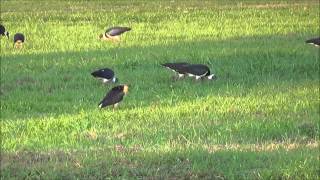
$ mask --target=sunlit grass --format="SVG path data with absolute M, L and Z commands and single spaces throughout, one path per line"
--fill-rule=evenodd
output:
M 1 19 L 12 35 L 16 32 L 23 32 L 27 39 L 23 50 L 13 50 L 12 39 L 1 38 L 1 146 L 2 154 L 1 177 L 63 179 L 120 177 L 140 177 L 164 179 L 172 178 L 247 179 L 314 179 L 318 176 L 319 134 L 319 49 L 303 43 L 306 39 L 316 36 L 319 31 L 317 1 L 267 1 L 247 1 L 236 3 L 232 1 L 217 2 L 211 1 L 165 1 L 157 2 L 141 1 L 137 2 L 119 1 L 110 6 L 100 1 L 3 1 L 1 5 Z M 98 109 L 98 103 L 111 86 L 102 84 L 91 76 L 89 72 L 102 67 L 109 67 L 115 70 L 121 82 L 129 84 L 129 93 L 117 109 Z M 215 82 L 194 82 L 189 78 L 175 82 L 170 79 L 172 73 L 161 67 L 160 63 L 177 60 L 210 65 L 211 70 L 219 77 Z M 124 34 L 120 43 L 101 42 L 96 37 L 111 25 L 131 26 L 133 30 Z

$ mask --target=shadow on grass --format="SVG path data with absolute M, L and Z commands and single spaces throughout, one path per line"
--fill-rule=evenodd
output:
M 214 152 L 210 152 L 203 149 L 190 149 L 186 148 L 169 152 L 148 152 L 138 148 L 139 147 L 127 148 L 116 146 L 112 148 L 97 150 L 62 152 L 64 151 L 44 152 L 36 152 L 26 151 L 14 153 L 3 153 L 1 157 L 1 177 L 5 179 L 10 178 L 24 179 L 28 178 L 53 179 L 80 179 L 131 178 L 164 179 L 188 179 L 192 178 L 211 179 L 299 179 L 316 179 L 319 172 L 316 161 L 319 150 L 315 147 L 311 148 L 283 149 L 260 151 L 234 150 L 222 150 Z
M 283 85 L 288 87 L 307 82 L 314 82 L 318 80 L 319 64 L 317 57 L 317 50 L 305 44 L 303 37 L 294 34 L 285 36 L 261 36 L 237 38 L 220 41 L 207 40 L 199 41 L 181 41 L 175 44 L 150 46 L 150 47 L 117 47 L 106 50 L 92 50 L 84 52 L 63 52 L 32 55 L 25 55 L 5 56 L 1 61 L 1 72 L 2 76 L 1 83 L 2 118 L 7 120 L 24 119 L 45 116 L 54 116 L 64 114 L 76 114 L 81 111 L 90 111 L 97 107 L 97 104 L 110 87 L 103 86 L 90 76 L 90 72 L 101 67 L 110 67 L 114 69 L 119 77 L 121 83 L 129 83 L 130 87 L 130 93 L 123 103 L 127 104 L 123 108 L 131 108 L 149 106 L 159 99 L 163 102 L 172 102 L 172 98 L 176 96 L 177 102 L 184 102 L 199 98 L 217 94 L 222 95 L 233 92 L 237 95 L 245 94 L 254 87 Z M 211 68 L 213 73 L 217 74 L 218 80 L 214 82 L 196 83 L 189 80 L 174 82 L 170 80 L 171 73 L 158 64 L 179 59 L 193 63 L 201 63 L 208 64 Z M 15 73 L 18 68 L 20 73 Z M 176 95 L 179 94 L 181 98 Z

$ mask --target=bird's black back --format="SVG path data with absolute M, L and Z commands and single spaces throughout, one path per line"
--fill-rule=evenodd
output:
M 187 65 L 185 68 L 185 73 L 193 74 L 194 75 L 201 76 L 205 75 L 206 76 L 210 75 L 210 70 L 208 66 L 201 64 L 193 64 L 191 65 Z
M 166 67 L 175 71 L 175 72 L 182 73 L 183 75 L 184 69 L 188 64 L 189 66 L 189 63 L 184 62 L 180 62 L 178 63 L 165 63 L 161 65 L 165 67 Z
M 97 78 L 99 78 L 112 79 L 114 76 L 114 71 L 108 68 L 103 68 L 105 69 L 100 69 L 91 73 L 91 75 Z
M 5 36 L 5 33 L 6 31 L 4 26 L 0 24 L 0 35 Z
M 306 43 L 310 43 L 320 46 L 320 37 L 316 38 L 315 38 L 307 40 Z
M 123 98 L 125 94 L 123 91 L 123 86 L 117 86 L 115 87 L 110 90 L 99 104 L 101 104 L 101 108 L 118 103 L 118 102 L 122 101 Z
M 20 41 L 24 42 L 25 40 L 25 38 L 23 34 L 21 33 L 16 33 L 14 36 L 14 43 L 15 43 L 20 40 Z
M 129 31 L 132 29 L 128 27 L 112 27 L 106 30 L 106 34 L 110 35 L 111 36 L 116 36 L 120 35 L 125 32 L 128 31 Z

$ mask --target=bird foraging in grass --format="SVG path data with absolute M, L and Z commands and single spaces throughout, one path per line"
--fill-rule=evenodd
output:
M 174 72 L 179 76 L 175 77 L 177 76 L 174 76 L 175 79 L 179 79 L 185 76 L 184 69 L 188 64 L 189 66 L 189 63 L 183 62 L 179 62 L 177 63 L 168 63 L 160 64 L 163 66 L 168 69 L 172 70 Z
M 16 33 L 14 36 L 14 47 L 17 48 L 22 48 L 22 46 L 25 40 L 25 36 L 21 33 Z
M 8 40 L 9 38 L 9 32 L 7 31 L 6 30 L 4 26 L 0 24 L 0 35 L 3 36 L 7 36 Z
M 127 94 L 128 90 L 128 85 L 121 85 L 114 87 L 110 90 L 99 104 L 99 108 L 104 108 L 104 107 L 113 105 L 114 108 L 117 107 L 118 103 L 122 101 L 124 96 Z
M 305 40 L 306 43 L 314 45 L 319 47 L 320 45 L 320 37 L 316 38 L 313 38 L 306 41 Z
M 104 69 L 100 69 L 95 71 L 91 73 L 92 76 L 98 79 L 102 80 L 103 83 L 107 83 L 111 82 L 115 83 L 118 82 L 118 78 L 115 77 L 115 75 L 114 71 L 108 68 L 102 68 Z
M 184 73 L 191 77 L 195 77 L 195 80 L 203 79 L 206 78 L 210 80 L 213 80 L 217 78 L 216 75 L 212 74 L 210 74 L 210 70 L 208 66 L 201 64 L 190 64 L 192 65 L 188 65 L 183 68 Z
M 120 41 L 120 35 L 126 32 L 131 30 L 131 28 L 129 27 L 123 27 L 115 26 L 117 27 L 112 27 L 108 29 L 107 29 L 105 33 L 99 35 L 99 37 L 102 41 L 103 40 Z

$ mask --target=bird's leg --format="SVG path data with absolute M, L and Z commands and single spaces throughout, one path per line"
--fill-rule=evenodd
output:
M 194 80 L 196 83 L 201 77 L 200 76 L 196 76 Z
M 118 103 L 117 103 L 113 105 L 113 110 L 117 108 L 118 107 Z
M 179 74 L 178 72 L 178 76 L 174 76 L 175 78 L 175 80 L 179 80 L 184 78 L 184 74 Z
M 177 76 L 174 75 L 170 78 L 174 81 L 178 80 L 177 79 Z

